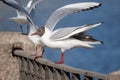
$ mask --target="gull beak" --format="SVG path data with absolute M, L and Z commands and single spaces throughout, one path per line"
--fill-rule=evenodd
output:
M 37 32 L 33 33 L 32 32 L 31 36 L 35 35 L 39 35 L 39 33 Z

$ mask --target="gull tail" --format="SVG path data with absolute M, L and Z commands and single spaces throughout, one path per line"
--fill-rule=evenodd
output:
M 68 35 L 69 37 L 72 36 L 79 34 L 80 34 L 84 33 L 90 29 L 91 29 L 100 25 L 104 23 L 102 22 L 94 24 L 84 25 L 79 27 L 70 34 Z
M 102 24 L 103 22 L 99 23 L 89 25 L 85 25 L 81 28 L 74 31 L 72 34 L 71 38 L 73 38 L 77 39 L 81 41 L 83 41 L 89 44 L 103 44 L 103 41 L 101 41 L 94 39 L 94 37 L 87 34 L 86 35 L 86 31 L 93 28 L 98 26 Z M 74 33 L 74 34 L 73 35 L 73 33 Z

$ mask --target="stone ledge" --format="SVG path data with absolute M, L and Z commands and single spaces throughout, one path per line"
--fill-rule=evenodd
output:
M 19 80 L 19 66 L 18 61 L 16 57 L 13 57 L 12 53 L 13 49 L 17 48 L 22 49 L 22 50 L 30 53 L 30 52 L 33 53 L 35 52 L 35 47 L 33 43 L 29 40 L 28 39 L 26 35 L 22 35 L 21 33 L 15 32 L 0 32 L 0 80 Z M 39 53 L 41 54 L 41 49 L 39 49 Z
M 113 72 L 108 75 L 109 79 L 110 80 L 120 80 L 120 70 Z
M 33 43 L 29 40 L 28 39 L 26 35 L 21 35 L 21 33 L 15 32 L 0 32 L 0 38 L 1 36 L 0 41 L 0 80 L 18 80 L 20 79 L 19 74 L 19 66 L 17 58 L 12 56 L 13 49 L 22 49 L 20 50 L 15 50 L 15 55 L 25 57 L 31 59 L 33 59 L 33 57 L 27 56 L 31 54 L 29 53 L 34 53 L 35 49 L 35 47 Z M 38 59 L 37 62 L 45 65 L 51 66 L 56 68 L 61 69 L 65 71 L 68 71 L 72 73 L 76 73 L 80 74 L 79 73 L 84 75 L 96 77 L 106 80 L 120 80 L 120 70 L 115 72 L 110 73 L 108 76 L 103 74 L 98 73 L 85 70 L 82 70 L 74 68 L 71 67 L 63 64 L 64 65 L 58 65 L 53 63 L 48 60 L 41 58 L 42 59 Z M 42 49 L 38 49 L 40 50 L 40 54 L 42 53 L 41 50 Z

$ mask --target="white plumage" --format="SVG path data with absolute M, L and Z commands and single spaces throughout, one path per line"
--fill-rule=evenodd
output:
M 58 21 L 63 18 L 63 17 L 72 13 L 88 10 L 92 8 L 92 9 L 96 7 L 100 6 L 100 4 L 95 2 L 83 2 L 85 3 L 80 3 L 72 4 L 62 7 L 58 9 L 54 12 L 52 14 L 47 21 L 44 27 L 45 32 L 42 36 L 41 34 L 41 40 L 45 46 L 56 49 L 60 49 L 62 52 L 61 58 L 59 62 L 55 62 L 58 64 L 62 64 L 64 61 L 64 51 L 68 50 L 72 48 L 79 47 L 89 48 L 93 48 L 93 46 L 89 44 L 101 44 L 101 41 L 96 40 L 92 37 L 88 35 L 82 33 L 88 30 L 97 26 L 101 25 L 101 23 L 94 24 L 81 26 L 77 27 L 70 27 L 58 29 L 53 31 L 54 28 Z M 80 38 L 82 37 L 83 39 L 76 39 L 78 38 L 73 35 L 77 35 L 81 34 L 80 37 Z M 39 32 L 38 30 L 37 32 L 33 34 L 33 35 L 37 34 L 38 36 Z

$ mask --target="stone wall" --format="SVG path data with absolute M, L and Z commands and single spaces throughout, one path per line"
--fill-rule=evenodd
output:
M 28 51 L 30 53 L 35 53 L 35 48 L 34 44 L 30 41 L 28 39 L 26 35 L 21 35 L 21 33 L 13 32 L 0 32 L 0 80 L 19 80 L 19 68 L 18 59 L 17 61 L 16 57 L 13 57 L 12 52 L 12 50 L 16 48 L 20 48 L 27 52 Z M 39 50 L 40 52 L 40 49 Z
M 120 80 L 120 70 L 113 72 L 109 74 L 108 79 L 111 80 Z
M 27 55 L 34 54 L 35 52 L 35 45 L 29 40 L 28 39 L 26 35 L 21 35 L 21 33 L 13 32 L 0 32 L 0 80 L 20 80 L 19 64 L 17 57 L 14 57 L 12 53 L 14 49 L 22 49 L 23 53 L 22 53 L 25 58 L 26 53 Z M 103 75 L 101 74 L 88 71 L 84 70 L 77 69 L 67 66 L 63 64 L 64 65 L 60 65 L 54 64 L 55 63 L 48 61 L 50 60 L 46 60 L 43 58 L 36 61 L 42 65 L 43 64 L 47 66 L 51 66 L 53 68 L 62 70 L 66 72 L 67 71 L 73 73 L 80 74 L 78 73 L 83 74 L 86 76 L 86 75 L 88 76 L 89 75 L 90 77 L 95 76 L 100 78 L 104 80 L 120 80 L 120 70 L 115 72 L 110 73 L 107 77 L 107 75 Z M 39 48 L 39 55 L 41 55 L 42 51 L 40 47 Z M 31 59 L 30 56 L 29 58 Z M 19 53 L 18 55 L 20 55 Z

